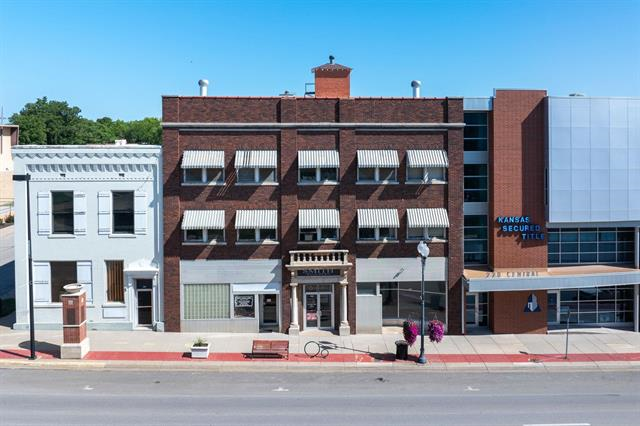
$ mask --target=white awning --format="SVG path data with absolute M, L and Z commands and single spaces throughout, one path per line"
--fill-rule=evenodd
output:
M 269 282 L 271 283 L 257 284 L 233 284 L 232 286 L 233 294 L 279 294 L 280 290 L 281 284 L 276 282 Z
M 356 282 L 419 282 L 421 279 L 421 260 L 419 256 L 414 257 L 390 258 L 356 258 Z M 428 257 L 426 260 L 424 281 L 447 281 L 447 258 L 443 257 Z
M 224 210 L 186 210 L 184 213 L 181 228 L 182 230 L 203 229 L 224 229 L 225 225 L 225 214 Z
M 358 225 L 359 228 L 367 228 L 384 227 L 399 228 L 399 219 L 397 209 L 357 209 Z
M 357 159 L 358 167 L 386 167 L 395 168 L 399 167 L 399 159 L 397 151 L 393 150 L 357 150 Z
M 299 212 L 299 228 L 340 228 L 340 219 L 339 210 L 335 209 L 301 209 Z
M 338 151 L 332 150 L 310 150 L 306 151 L 298 151 L 298 168 L 314 168 L 318 167 L 337 168 L 339 167 L 339 155 Z
M 236 210 L 235 229 L 253 229 L 257 228 L 270 229 L 277 229 L 277 210 Z
M 181 167 L 184 169 L 191 168 L 224 168 L 224 151 L 207 151 L 204 150 L 200 151 L 184 151 Z
M 443 208 L 411 208 L 407 210 L 407 215 L 408 227 L 413 228 L 423 228 L 427 227 L 442 228 L 449 228 L 449 222 L 447 210 Z
M 447 153 L 443 150 L 407 150 L 407 159 L 408 167 L 448 167 L 448 160 Z
M 236 151 L 235 158 L 235 168 L 254 168 L 258 167 L 267 168 L 277 168 L 277 151 L 273 150 L 257 150 L 253 151 Z

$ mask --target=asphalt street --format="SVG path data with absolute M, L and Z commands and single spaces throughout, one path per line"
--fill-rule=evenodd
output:
M 401 425 L 405 424 L 462 425 L 637 425 L 640 413 L 640 371 L 590 372 L 524 372 L 502 373 L 432 372 L 426 373 L 380 372 L 331 372 L 319 368 L 318 372 L 263 373 L 248 371 L 228 373 L 172 371 L 76 371 L 16 369 L 0 370 L 0 425 L 36 424 L 60 425 L 64 424 L 103 425 L 121 424 L 242 425 Z

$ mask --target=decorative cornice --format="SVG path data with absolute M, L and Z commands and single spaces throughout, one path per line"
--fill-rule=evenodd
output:
M 302 130 L 327 129 L 355 129 L 360 130 L 377 129 L 396 130 L 394 129 L 407 130 L 428 130 L 432 131 L 437 130 L 460 129 L 465 128 L 465 123 L 390 123 L 344 122 L 340 123 L 328 122 L 304 122 L 284 123 L 280 122 L 268 123 L 254 123 L 238 122 L 234 123 L 220 122 L 162 122 L 162 127 L 170 129 L 175 128 L 182 130 L 267 130 L 276 131 L 282 129 L 298 129 Z
M 160 158 L 160 152 L 59 152 L 49 151 L 41 152 L 41 149 L 28 151 L 21 149 L 17 149 L 13 148 L 13 154 L 15 158 L 44 159 L 103 159 L 121 159 L 134 158 L 138 159 L 143 158 Z
M 153 164 L 126 163 L 122 163 L 120 164 L 27 164 L 26 167 L 27 171 L 32 173 L 36 172 L 43 173 L 71 173 L 75 172 L 86 173 L 101 173 L 116 172 L 120 173 L 143 172 L 153 172 Z

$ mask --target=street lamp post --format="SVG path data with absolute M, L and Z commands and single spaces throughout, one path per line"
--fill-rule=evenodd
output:
M 427 245 L 423 240 L 418 245 L 417 249 L 419 254 L 421 258 L 421 293 L 420 297 L 421 305 L 421 315 L 420 332 L 421 336 L 420 347 L 420 353 L 418 358 L 417 363 L 422 364 L 426 364 L 427 360 L 425 355 L 424 342 L 425 328 L 424 330 L 425 318 L 425 310 L 424 287 L 424 275 L 426 260 L 429 255 L 430 251 Z
M 35 337 L 34 305 L 33 296 L 33 288 L 32 265 L 31 230 L 30 199 L 30 189 L 29 185 L 30 181 L 30 174 L 23 174 L 21 175 L 13 175 L 13 181 L 22 181 L 26 182 L 26 198 L 27 234 L 28 256 L 28 283 L 29 299 L 30 343 L 30 360 L 36 360 Z

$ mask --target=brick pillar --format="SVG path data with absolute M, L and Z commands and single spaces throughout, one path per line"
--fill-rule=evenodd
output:
M 89 351 L 89 340 L 87 336 L 86 323 L 86 290 L 81 290 L 80 292 L 67 294 L 63 294 L 60 296 L 63 308 L 63 344 L 61 348 L 61 358 L 66 359 L 82 359 Z

